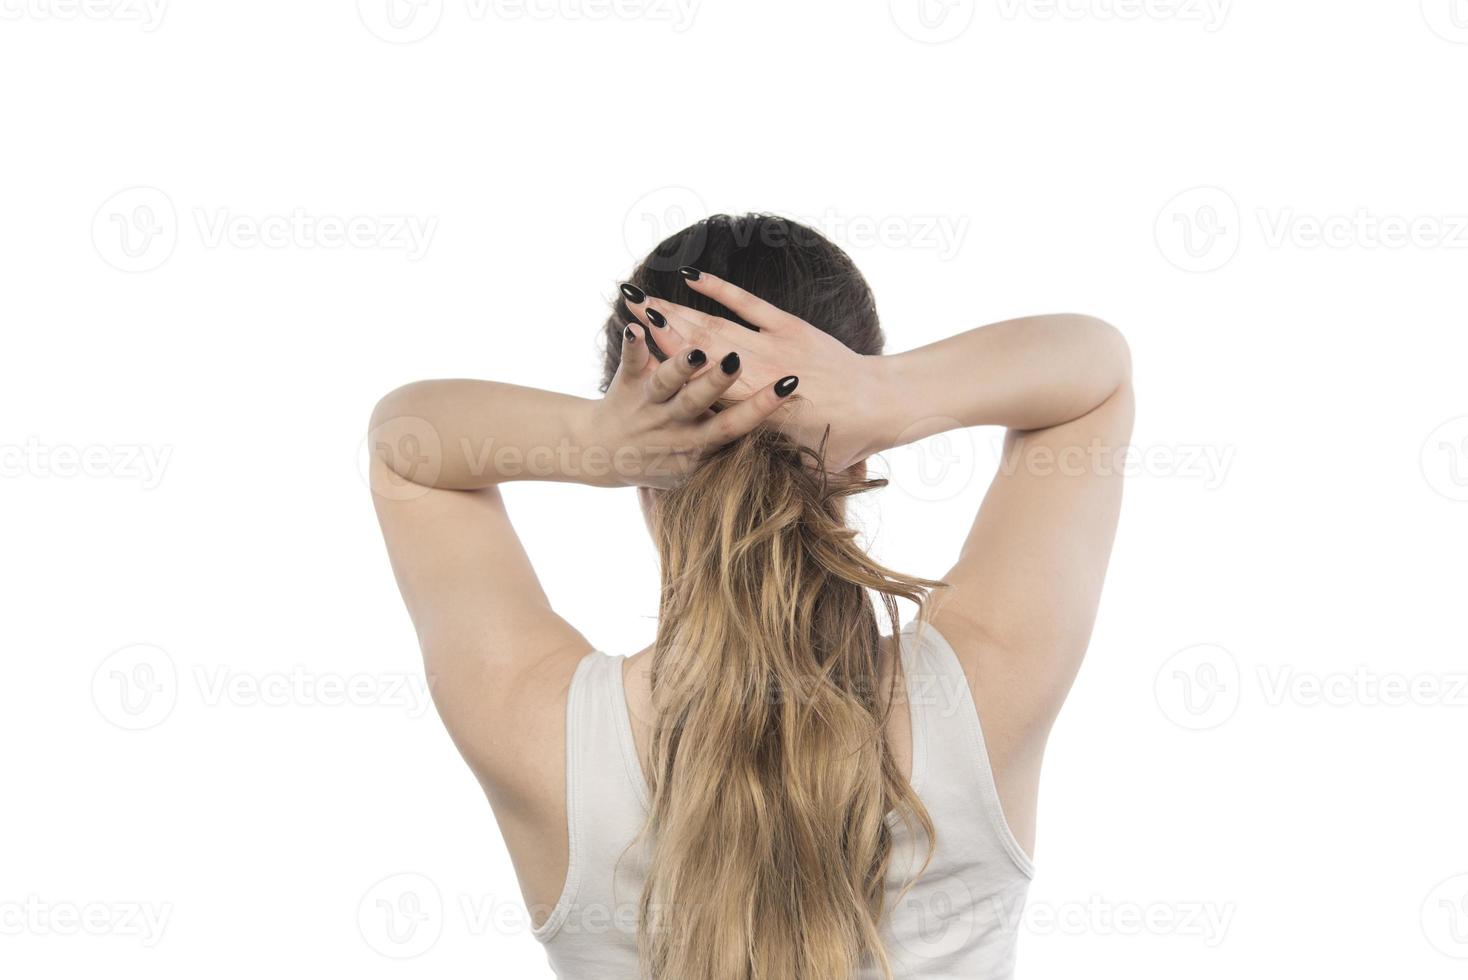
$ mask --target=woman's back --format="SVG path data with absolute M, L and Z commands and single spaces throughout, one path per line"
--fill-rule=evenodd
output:
M 932 627 L 911 625 L 900 633 L 905 694 L 894 707 L 894 719 L 910 719 L 910 781 L 932 820 L 937 839 L 930 864 L 922 868 L 929 849 L 920 829 L 892 813 L 893 856 L 887 879 L 883 940 L 895 974 L 905 978 L 960 978 L 987 980 L 1012 976 L 1016 937 L 1033 866 L 1007 825 L 992 776 L 979 719 L 962 666 L 945 639 Z M 593 651 L 578 665 L 567 700 L 567 828 L 571 857 L 562 897 L 536 931 L 560 980 L 640 980 L 637 931 L 647 864 L 647 851 L 637 839 L 647 819 L 649 798 L 643 756 L 637 745 L 639 694 L 628 690 L 626 659 Z M 869 962 L 860 980 L 882 976 Z
M 1030 865 L 1018 841 L 1031 842 L 1044 743 L 1087 648 L 1118 514 L 1132 409 L 1128 350 L 1114 328 L 1092 318 L 1064 315 L 1004 321 L 897 355 L 885 355 L 872 292 L 848 257 L 813 231 L 767 216 L 713 216 L 669 238 L 633 272 L 608 320 L 601 400 L 494 382 L 440 381 L 409 385 L 384 398 L 374 415 L 372 489 L 395 570 L 415 622 L 439 712 L 489 798 L 534 918 L 562 980 L 845 980 L 852 977 L 1006 977 L 1011 971 Z M 516 479 L 565 480 L 603 488 L 635 486 L 659 561 L 658 633 L 652 649 L 629 661 L 600 654 L 552 607 L 514 530 L 497 485 Z M 875 561 L 847 520 L 847 500 L 885 484 L 867 477 L 868 457 L 939 433 L 984 424 L 1008 428 L 1003 460 L 943 581 L 896 572 Z M 919 640 L 900 630 L 908 702 L 900 706 L 888 630 L 897 630 L 899 600 L 936 628 Z

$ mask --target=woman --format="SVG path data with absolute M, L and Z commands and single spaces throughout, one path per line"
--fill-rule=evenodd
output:
M 1120 507 L 1120 473 L 1110 462 L 1128 439 L 1132 415 L 1129 353 L 1117 330 L 1088 316 L 1042 316 L 984 326 L 910 352 L 886 356 L 870 290 L 845 253 L 808 228 L 770 216 L 712 217 L 670 238 L 632 274 L 606 326 L 605 396 L 594 401 L 491 381 L 413 383 L 384 397 L 373 418 L 373 481 L 380 522 L 446 726 L 488 795 L 554 970 L 566 980 L 842 980 L 849 977 L 1009 977 L 1031 864 L 1038 781 L 1045 740 L 1087 647 Z M 549 606 L 495 487 L 515 478 L 572 481 L 600 487 L 636 486 L 661 562 L 662 592 L 656 642 L 630 658 L 600 654 Z M 950 428 L 1006 425 L 1005 457 L 956 561 L 939 583 L 886 570 L 866 556 L 844 519 L 846 497 L 882 485 L 865 477 L 866 457 Z M 912 601 L 920 613 L 905 630 L 897 622 L 896 600 Z

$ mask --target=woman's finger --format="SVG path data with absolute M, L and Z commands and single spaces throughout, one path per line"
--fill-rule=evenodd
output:
M 751 324 L 763 330 L 777 331 L 791 325 L 799 319 L 735 285 L 705 272 L 690 268 L 680 269 L 690 288 L 714 300 L 742 317 Z
M 621 283 L 619 288 L 626 305 L 634 318 L 649 328 L 648 333 L 649 350 L 657 360 L 664 361 L 692 342 L 692 334 L 686 330 L 681 333 L 673 328 L 664 310 L 662 301 L 648 295 L 639 287 L 630 283 Z
M 672 400 L 678 415 L 683 419 L 690 422 L 701 418 L 736 381 L 741 368 L 739 354 L 731 351 L 721 359 L 716 367 L 700 374 L 682 388 Z
M 650 400 L 654 402 L 666 402 L 679 392 L 694 375 L 705 367 L 707 360 L 705 353 L 699 348 L 689 348 L 659 365 L 647 380 L 646 389 Z
M 622 333 L 622 347 L 620 361 L 612 382 L 613 386 L 635 384 L 643 375 L 647 364 L 651 357 L 646 341 L 645 334 L 646 328 L 639 324 L 626 324 Z
M 786 402 L 798 385 L 798 377 L 791 375 L 761 389 L 752 396 L 714 415 L 700 426 L 700 434 L 710 448 L 715 448 L 747 434 L 763 422 Z

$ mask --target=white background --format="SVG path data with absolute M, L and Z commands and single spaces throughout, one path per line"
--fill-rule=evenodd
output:
M 0 271 L 5 347 L 0 359 L 0 581 L 6 638 L 0 697 L 0 971 L 11 976 L 548 977 L 487 806 L 426 702 L 415 650 L 359 473 L 368 411 L 389 388 L 425 376 L 484 376 L 590 395 L 599 372 L 598 330 L 616 283 L 652 241 L 705 212 L 760 208 L 813 222 L 849 250 L 873 283 L 894 351 L 1013 314 L 1074 310 L 1109 318 L 1131 339 L 1139 394 L 1136 463 L 1095 641 L 1046 760 L 1036 880 L 1020 949 L 1022 977 L 1461 976 L 1468 957 L 1463 562 L 1468 540 L 1468 333 L 1465 320 L 1468 4 L 1068 0 L 829 2 L 621 0 L 429 0 L 392 25 L 385 4 L 0 0 Z M 557 607 L 604 650 L 629 653 L 652 638 L 656 569 L 631 493 L 517 484 L 505 493 Z M 995 433 L 975 431 L 887 455 L 894 485 L 861 515 L 876 553 L 896 568 L 931 576 L 947 568 L 994 463 Z

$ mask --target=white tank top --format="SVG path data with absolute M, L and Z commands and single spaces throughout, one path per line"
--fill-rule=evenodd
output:
M 1013 976 L 1016 941 L 1033 867 L 1004 820 L 978 717 L 965 674 L 950 645 L 933 627 L 909 625 L 901 632 L 901 647 L 912 726 L 912 785 L 929 812 L 936 831 L 936 847 L 930 867 L 899 902 L 900 889 L 920 869 L 927 845 L 895 814 L 888 818 L 895 832 L 883 928 L 894 975 L 905 980 L 1006 980 Z M 567 715 L 567 792 L 569 867 L 563 893 L 548 919 L 534 934 L 543 944 L 559 980 L 641 980 L 636 945 L 636 923 L 646 864 L 646 845 L 627 851 L 645 823 L 649 791 L 636 753 L 623 682 L 623 658 L 592 652 L 580 663 L 570 688 Z M 881 971 L 869 963 L 855 980 L 878 980 Z

